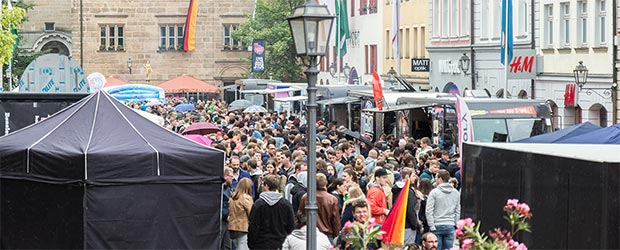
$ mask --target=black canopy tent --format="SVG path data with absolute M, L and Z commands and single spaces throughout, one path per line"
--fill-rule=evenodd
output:
M 212 249 L 217 248 L 219 232 L 224 152 L 208 148 L 168 131 L 144 118 L 103 91 L 99 91 L 72 105 L 45 120 L 0 138 L 0 240 L 2 248 L 36 248 L 61 249 L 76 248 L 99 249 L 124 249 L 189 248 Z

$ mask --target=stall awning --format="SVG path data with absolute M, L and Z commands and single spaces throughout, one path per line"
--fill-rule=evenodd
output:
M 292 96 L 290 97 L 286 97 L 274 98 L 273 101 L 279 102 L 283 102 L 300 101 L 307 101 L 307 96 Z
M 356 97 L 352 97 L 346 96 L 348 97 L 343 97 L 327 99 L 317 101 L 318 104 L 325 105 L 344 104 L 352 103 L 360 101 L 360 99 Z
M 289 88 L 274 89 L 270 89 L 250 90 L 241 90 L 240 93 L 247 94 L 268 94 L 285 92 L 296 91 L 300 91 L 300 89 L 292 87 L 287 87 Z
M 416 104 L 405 104 L 401 105 L 397 105 L 393 106 L 385 107 L 382 109 L 375 108 L 367 109 L 361 110 L 365 112 L 381 113 L 397 111 L 404 110 L 413 109 L 418 108 L 427 107 L 430 105 Z

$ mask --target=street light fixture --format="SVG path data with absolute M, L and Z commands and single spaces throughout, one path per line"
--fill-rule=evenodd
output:
M 343 73 L 345 74 L 345 78 L 348 80 L 350 77 L 351 67 L 347 64 L 349 63 L 345 63 L 345 66 L 343 68 Z
M 334 78 L 337 72 L 337 70 L 336 66 L 334 62 L 332 62 L 329 68 L 329 72 L 332 77 L 333 78 Z
M 464 72 L 465 75 L 469 75 L 466 73 L 469 71 L 470 65 L 470 60 L 466 53 L 463 53 L 459 60 L 459 69 Z
M 127 63 L 127 67 L 129 71 L 129 74 L 132 74 L 132 59 L 130 58 L 128 58 Z
M 584 86 L 586 85 L 589 71 L 587 67 L 583 65 L 583 61 L 579 61 L 578 64 L 573 71 L 575 79 L 575 82 L 579 88 L 579 92 L 582 92 L 583 89 L 587 95 L 591 95 L 593 93 L 603 98 L 607 99 L 611 98 L 612 94 L 612 89 L 617 88 L 617 83 L 612 83 L 611 88 L 585 88 Z M 601 94 L 596 90 L 601 90 L 602 92 Z
M 317 89 L 316 87 L 318 71 L 317 67 L 317 56 L 325 56 L 327 49 L 333 21 L 335 17 L 329 11 L 326 5 L 318 5 L 315 0 L 307 0 L 304 4 L 295 8 L 291 17 L 287 18 L 289 23 L 297 55 L 300 57 L 309 56 L 308 67 L 305 72 L 308 82 L 307 92 L 308 94 L 308 100 L 306 104 L 308 115 L 307 123 L 308 127 L 307 133 L 308 145 L 308 188 L 306 208 L 307 228 L 307 242 L 306 249 L 317 249 L 316 244 L 317 237 L 316 228 L 317 208 L 316 199 L 316 117 L 317 110 L 316 95 Z M 329 32 L 325 32 L 324 27 L 329 27 Z

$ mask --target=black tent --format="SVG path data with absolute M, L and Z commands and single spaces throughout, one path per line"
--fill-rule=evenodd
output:
M 97 249 L 147 249 L 166 248 L 171 249 L 188 248 L 217 249 L 220 221 L 221 189 L 224 159 L 224 153 L 218 150 L 205 147 L 166 130 L 144 118 L 103 91 L 99 91 L 68 107 L 45 120 L 0 138 L 0 239 L 2 248 L 35 248 L 58 249 L 78 248 Z

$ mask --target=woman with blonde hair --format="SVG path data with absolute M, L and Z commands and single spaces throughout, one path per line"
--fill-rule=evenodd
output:
M 252 183 L 250 179 L 246 178 L 242 178 L 239 182 L 229 201 L 229 206 L 228 229 L 230 233 L 230 237 L 235 245 L 240 250 L 249 249 L 247 242 L 248 238 L 247 238 L 249 223 L 249 217 L 253 204 L 253 200 L 251 196 L 251 191 Z
M 348 221 L 353 222 L 355 219 L 353 215 L 353 208 L 352 203 L 357 200 L 366 200 L 366 198 L 362 190 L 359 186 L 356 185 L 354 186 L 349 187 L 348 192 L 348 200 L 344 202 L 341 217 L 341 225 L 344 226 L 344 224 Z M 370 212 L 370 206 L 369 208 L 368 212 L 369 210 Z

